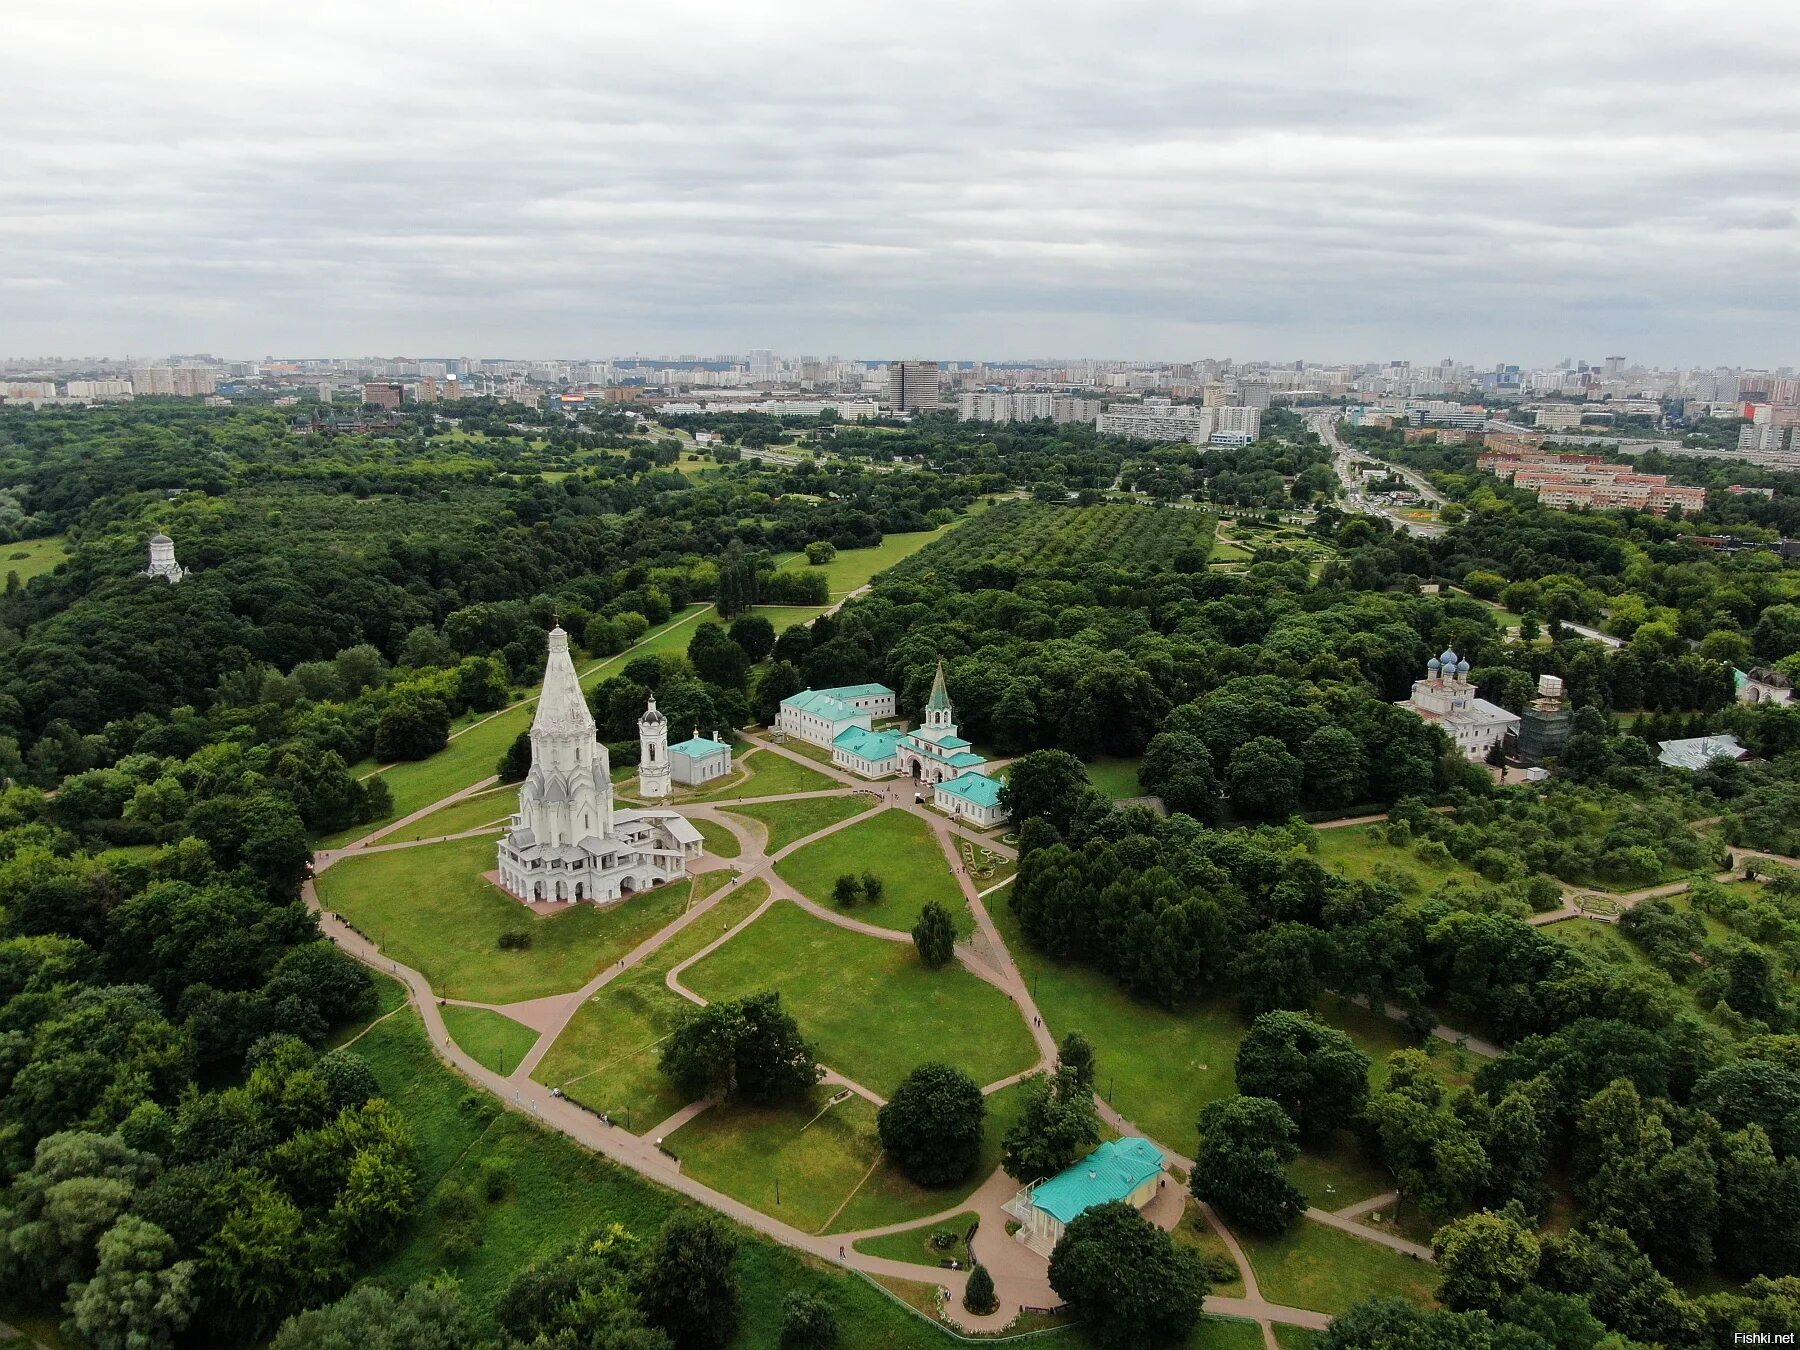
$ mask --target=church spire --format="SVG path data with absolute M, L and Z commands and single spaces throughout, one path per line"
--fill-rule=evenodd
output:
M 564 736 L 575 735 L 592 739 L 595 733 L 595 722 L 586 702 L 570 655 L 568 635 L 558 624 L 548 634 L 548 654 L 544 682 L 531 729 L 534 740 L 541 735 Z
M 940 655 L 937 662 L 934 680 L 926 706 L 927 711 L 949 711 L 951 707 L 946 687 L 944 661 Z

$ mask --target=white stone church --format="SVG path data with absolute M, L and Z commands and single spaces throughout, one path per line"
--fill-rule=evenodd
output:
M 690 862 L 703 856 L 702 837 L 691 823 L 674 810 L 654 808 L 615 810 L 609 756 L 600 742 L 570 655 L 568 635 L 559 625 L 551 630 L 545 678 L 531 729 L 532 765 L 520 792 L 519 810 L 498 845 L 499 882 L 508 893 L 525 902 L 610 903 L 686 875 Z M 654 740 L 660 727 L 660 746 L 666 763 L 666 725 L 652 704 L 639 731 Z

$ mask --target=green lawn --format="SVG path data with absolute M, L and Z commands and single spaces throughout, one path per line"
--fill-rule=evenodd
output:
M 1085 765 L 1090 783 L 1115 800 L 1142 796 L 1143 792 L 1138 776 L 1143 757 L 1097 759 Z
M 834 607 L 835 601 L 831 604 L 814 606 L 800 605 L 758 605 L 746 612 L 750 616 L 763 618 L 770 622 L 778 635 L 790 627 L 798 625 L 807 625 Z
M 1050 960 L 1024 940 L 1004 890 L 985 902 L 1008 948 L 1035 992 L 1033 997 L 1053 1034 L 1060 1038 L 1073 1029 L 1083 1031 L 1096 1047 L 1097 1087 L 1125 1117 L 1163 1145 L 1190 1156 L 1197 1144 L 1196 1122 L 1203 1105 L 1236 1092 L 1234 1057 L 1247 1025 L 1233 1004 L 1221 998 L 1176 1013 L 1132 998 L 1101 972 Z M 1332 1209 L 1387 1189 L 1393 1184 L 1346 1135 L 1305 1152 L 1290 1170 L 1298 1185 Z M 1317 1010 L 1321 1020 L 1346 1032 L 1372 1060 L 1371 1082 L 1384 1081 L 1386 1055 L 1412 1044 L 1398 1023 L 1328 995 Z M 1469 1066 L 1458 1069 L 1447 1046 L 1431 1060 L 1447 1083 L 1469 1082 Z M 1345 1198 L 1331 1206 L 1328 1185 Z
M 1208 562 L 1224 562 L 1247 561 L 1252 557 L 1251 551 L 1230 540 L 1219 538 L 1215 538 Z
M 731 814 L 759 822 L 766 826 L 767 841 L 764 851 L 771 855 L 792 844 L 830 826 L 869 810 L 872 804 L 868 798 L 848 793 L 842 796 L 815 798 L 730 807 Z
M 678 916 L 686 906 L 691 883 L 686 881 L 652 890 L 605 911 L 588 904 L 574 904 L 553 915 L 539 916 L 482 877 L 496 866 L 493 841 L 479 838 L 347 858 L 318 875 L 317 887 L 323 908 L 341 913 L 391 957 L 426 974 L 437 994 L 499 1004 L 573 990 Z M 497 946 L 500 935 L 513 930 L 529 933 L 533 943 L 527 950 L 505 951 Z
M 1375 867 L 1382 864 L 1413 876 L 1418 882 L 1420 895 L 1426 895 L 1445 882 L 1452 880 L 1478 881 L 1479 877 L 1471 870 L 1453 861 L 1447 865 L 1430 864 L 1420 859 L 1411 848 L 1396 847 L 1376 838 L 1372 832 L 1379 826 L 1369 824 L 1314 831 L 1318 846 L 1315 857 L 1326 869 L 1352 880 L 1373 880 Z
M 518 784 L 508 784 L 452 804 L 421 818 L 412 824 L 383 837 L 379 843 L 408 842 L 445 836 L 492 825 L 497 834 L 507 819 L 518 810 Z M 366 833 L 371 827 L 359 827 Z
M 1322 1333 L 1306 1328 L 1274 1323 L 1273 1328 L 1277 1343 L 1281 1350 L 1313 1350 L 1321 1341 Z
M 665 973 L 740 922 L 768 897 L 767 884 L 753 880 L 724 897 L 703 917 L 680 932 L 639 965 L 607 984 L 581 1007 L 538 1066 L 534 1078 L 547 1086 L 560 1086 L 572 1099 L 597 1111 L 611 1114 L 621 1125 L 641 1133 L 687 1104 L 687 1098 L 670 1085 L 659 1070 L 657 1046 L 692 1004 L 665 986 Z
M 380 825 L 412 813 L 494 773 L 499 760 L 519 733 L 528 729 L 535 712 L 535 689 L 530 700 L 491 716 L 454 736 L 444 750 L 423 760 L 394 765 L 380 773 L 393 795 L 394 809 L 385 819 L 353 827 L 321 841 L 323 847 L 334 847 L 350 841 Z M 711 605 L 693 603 L 626 652 L 591 665 L 582 672 L 582 687 L 588 688 L 623 669 L 628 662 L 643 655 L 683 652 L 692 635 L 693 621 L 711 609 Z
M 50 572 L 71 554 L 66 538 L 59 535 L 0 545 L 0 574 L 16 574 L 21 583 L 27 583 L 36 577 Z
M 1004 994 L 956 964 L 932 972 L 921 966 L 911 942 L 892 942 L 842 929 L 784 901 L 680 977 L 687 988 L 713 1001 L 776 989 L 825 1064 L 886 1097 L 915 1065 L 932 1059 L 957 1066 L 984 1085 L 1030 1066 L 1036 1055 L 1028 1030 Z
M 690 821 L 702 836 L 707 854 L 727 859 L 737 859 L 741 853 L 741 845 L 737 837 L 731 830 L 716 822 L 696 817 Z
M 502 1014 L 479 1008 L 445 1005 L 441 1011 L 448 1032 L 461 1048 L 485 1067 L 503 1075 L 512 1072 L 537 1041 L 539 1033 Z
M 826 1105 L 835 1090 L 821 1085 L 801 1105 L 758 1108 L 739 1103 L 720 1104 L 702 1113 L 665 1139 L 665 1147 L 681 1159 L 683 1173 L 807 1232 L 820 1232 L 880 1157 L 873 1104 L 855 1094 L 828 1109 Z
M 406 1005 L 408 1001 L 407 987 L 389 976 L 371 971 L 375 989 L 375 1007 L 366 1019 L 334 1029 L 326 1041 L 327 1048 L 336 1048 L 346 1044 L 364 1031 L 370 1024 Z
M 592 1228 L 618 1222 L 646 1242 L 683 1202 L 668 1192 L 514 1113 L 504 1112 L 435 1060 L 415 1014 L 400 1013 L 372 1030 L 357 1046 L 372 1064 L 385 1094 L 404 1112 L 421 1146 L 421 1200 L 396 1252 L 374 1263 L 368 1274 L 400 1284 L 413 1283 L 450 1266 L 468 1297 L 485 1313 L 518 1270 L 555 1252 Z M 944 1337 L 859 1278 L 797 1255 L 741 1229 L 737 1265 L 743 1301 L 743 1326 L 733 1350 L 775 1350 L 779 1342 L 780 1304 L 789 1292 L 814 1293 L 832 1304 L 845 1330 L 845 1343 L 894 1350 L 944 1350 Z M 472 1256 L 454 1266 L 445 1258 L 433 1191 L 448 1176 L 477 1189 L 482 1163 L 491 1158 L 510 1163 L 514 1189 L 500 1202 L 481 1202 L 481 1244 Z
M 1260 1328 L 1256 1323 L 1246 1320 L 1203 1315 L 1185 1343 L 1189 1350 L 1261 1350 L 1264 1344 Z
M 954 874 L 931 828 L 918 817 L 899 809 L 889 809 L 807 845 L 777 864 L 777 875 L 820 905 L 833 905 L 833 886 L 838 876 L 872 871 L 882 879 L 885 894 L 879 904 L 858 904 L 850 913 L 859 920 L 901 932 L 911 932 L 928 900 L 937 900 L 951 909 L 961 932 L 972 931 L 973 924 Z M 856 798 L 858 805 L 866 805 L 866 799 Z
M 779 569 L 786 572 L 822 572 L 826 578 L 830 597 L 835 601 L 868 583 L 875 574 L 890 567 L 940 538 L 963 522 L 959 520 L 933 530 L 885 536 L 880 544 L 872 548 L 841 549 L 830 563 L 814 567 L 807 562 L 803 553 L 798 554 Z
M 988 1112 L 984 1125 L 982 1155 L 972 1174 L 962 1183 L 942 1188 L 925 1188 L 911 1181 L 885 1161 L 870 1175 L 832 1224 L 832 1231 L 847 1232 L 886 1226 L 942 1212 L 978 1188 L 1000 1165 L 1001 1140 L 1024 1108 L 1024 1086 L 1016 1084 L 986 1097 Z
M 1191 1196 L 1185 1197 L 1183 1216 L 1171 1233 L 1176 1243 L 1199 1252 L 1205 1257 L 1221 1259 L 1230 1264 L 1234 1271 L 1238 1269 L 1237 1263 L 1223 1241 L 1207 1222 L 1197 1203 Z M 1245 1292 L 1241 1272 L 1228 1279 L 1211 1282 L 1211 1293 L 1229 1296 L 1241 1296 Z
M 1237 1234 L 1254 1268 L 1263 1294 L 1273 1302 L 1339 1315 L 1360 1300 L 1377 1295 L 1398 1296 L 1423 1305 L 1431 1304 L 1438 1277 L 1435 1267 L 1384 1246 L 1302 1218 L 1283 1236 L 1268 1240 L 1242 1231 Z
M 747 797 L 777 796 L 790 793 L 828 790 L 842 786 L 838 782 L 782 755 L 760 747 L 754 747 L 735 760 L 733 776 L 690 797 L 677 795 L 674 801 L 712 802 Z
M 979 1216 L 974 1210 L 967 1210 L 944 1220 L 880 1237 L 858 1241 L 854 1245 L 857 1252 L 881 1258 L 931 1266 L 936 1266 L 943 1257 L 966 1259 L 967 1248 L 963 1239 L 970 1229 L 978 1224 Z M 958 1240 L 952 1245 L 941 1248 L 932 1246 L 930 1239 L 939 1232 L 953 1232 Z

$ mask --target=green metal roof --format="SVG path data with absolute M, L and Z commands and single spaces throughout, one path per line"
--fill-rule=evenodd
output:
M 972 751 L 961 751 L 949 757 L 948 762 L 952 766 L 960 768 L 968 768 L 986 763 L 985 757 Z
M 884 696 L 893 696 L 894 691 L 879 683 L 865 683 L 856 685 L 830 688 L 822 692 L 841 701 L 848 701 L 855 698 L 870 698 Z
M 926 706 L 928 710 L 949 709 L 950 705 L 946 688 L 943 659 L 939 657 L 937 664 L 933 683 Z
M 1128 1137 L 1103 1143 L 1082 1161 L 1038 1185 L 1031 1194 L 1032 1203 L 1066 1225 L 1091 1207 L 1124 1199 L 1162 1169 L 1164 1156 L 1144 1138 Z
M 781 705 L 785 708 L 835 721 L 866 715 L 838 698 L 828 691 L 818 690 L 806 690 L 781 700 Z
M 998 806 L 1002 784 L 998 781 L 980 774 L 966 773 L 956 778 L 938 784 L 937 789 L 974 805 L 989 809 Z
M 898 733 L 872 731 L 853 726 L 839 733 L 833 740 L 833 745 L 868 762 L 880 762 L 896 756 L 900 737 Z
M 691 757 L 697 757 L 729 750 L 729 745 L 714 739 L 696 736 L 670 747 L 670 754 L 681 754 Z

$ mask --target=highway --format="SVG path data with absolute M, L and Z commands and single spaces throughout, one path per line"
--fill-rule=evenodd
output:
M 1380 465 L 1404 480 L 1435 508 L 1444 505 L 1446 500 L 1416 473 L 1345 445 L 1336 433 L 1336 417 L 1328 412 L 1308 416 L 1308 424 L 1332 450 L 1334 467 L 1345 489 L 1347 506 L 1350 511 L 1382 518 L 1416 536 L 1435 537 L 1445 533 L 1448 527 L 1436 523 L 1411 520 L 1402 513 L 1366 497 L 1354 471 L 1353 462 L 1359 460 Z

